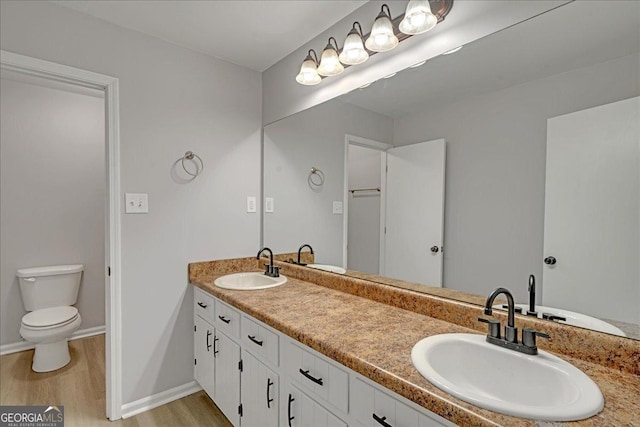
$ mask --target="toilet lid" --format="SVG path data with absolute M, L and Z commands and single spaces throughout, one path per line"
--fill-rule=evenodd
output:
M 78 314 L 77 308 L 70 306 L 61 306 L 57 307 L 36 310 L 25 315 L 22 320 L 22 323 L 27 326 L 34 327 L 43 327 L 54 326 L 63 323 L 65 323 L 75 318 Z

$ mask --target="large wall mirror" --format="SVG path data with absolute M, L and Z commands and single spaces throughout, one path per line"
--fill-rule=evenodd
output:
M 346 274 L 397 285 L 400 280 L 415 283 L 400 285 L 476 303 L 498 286 L 508 287 L 527 312 L 530 297 L 535 297 L 536 311 L 554 316 L 551 320 L 640 339 L 640 16 L 640 2 L 601 2 L 579 1 L 565 5 L 467 45 L 455 53 L 444 55 L 264 127 L 264 146 L 264 243 L 278 252 L 295 252 L 305 242 L 313 247 L 317 263 L 346 268 Z M 535 294 L 529 292 L 530 275 L 535 277 Z

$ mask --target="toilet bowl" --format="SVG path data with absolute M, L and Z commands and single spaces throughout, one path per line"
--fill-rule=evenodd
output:
M 59 369 L 67 365 L 70 361 L 68 340 L 75 331 L 79 329 L 82 320 L 77 308 L 72 306 L 77 300 L 83 265 L 63 265 L 59 266 L 38 267 L 17 270 L 24 307 L 30 312 L 23 316 L 20 327 L 20 334 L 25 340 L 35 344 L 32 368 L 34 372 L 47 372 Z
M 20 333 L 24 339 L 35 344 L 35 351 L 33 359 L 32 368 L 35 372 L 47 372 L 56 370 L 65 366 L 70 362 L 70 356 L 68 344 L 68 339 L 81 326 L 81 317 L 76 308 L 71 306 L 60 306 L 33 311 L 25 315 L 22 319 Z

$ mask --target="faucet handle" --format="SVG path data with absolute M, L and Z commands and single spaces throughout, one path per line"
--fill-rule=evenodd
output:
M 271 269 L 271 277 L 279 277 L 279 271 L 280 267 L 276 266 L 273 266 Z
M 550 337 L 548 334 L 541 332 L 535 330 L 531 328 L 523 328 L 522 333 L 522 341 L 523 345 L 532 348 L 536 348 L 536 336 L 549 339 Z
M 268 264 L 264 264 L 265 272 L 264 274 L 270 276 L 272 272 L 271 266 Z
M 492 337 L 493 338 L 500 338 L 500 321 L 495 319 L 492 319 L 478 318 L 478 321 L 489 324 L 488 325 L 488 336 Z

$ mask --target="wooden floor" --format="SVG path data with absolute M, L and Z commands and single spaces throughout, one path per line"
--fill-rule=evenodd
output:
M 111 422 L 105 417 L 105 360 L 104 335 L 98 335 L 84 339 L 70 341 L 71 362 L 65 368 L 49 373 L 36 373 L 31 370 L 33 350 L 10 354 L 0 357 L 0 405 L 64 405 L 65 427 L 103 426 L 124 427 L 171 426 L 203 426 L 232 427 L 229 422 L 209 398 L 202 391 L 130 418 Z

